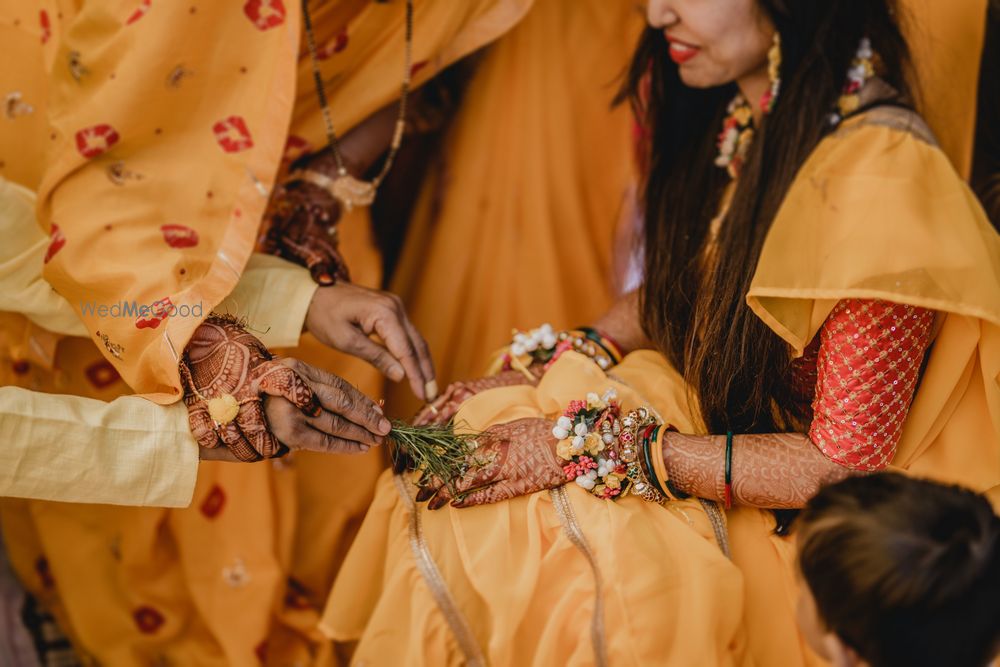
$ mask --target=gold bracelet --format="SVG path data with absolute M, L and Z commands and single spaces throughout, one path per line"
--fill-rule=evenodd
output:
M 650 427 L 658 424 L 657 420 L 652 416 L 647 408 L 642 407 L 630 412 L 622 421 L 622 432 L 619 437 L 622 459 L 627 464 L 627 471 L 626 475 L 631 482 L 630 492 L 649 502 L 660 504 L 669 499 L 659 492 L 651 481 L 643 463 L 644 455 L 642 451 L 642 433 Z
M 290 174 L 288 182 L 294 182 L 299 181 L 311 184 L 325 191 L 341 205 L 348 213 L 355 207 L 362 207 L 369 206 L 374 202 L 376 190 L 371 183 L 353 178 L 346 171 L 342 171 L 337 177 L 331 177 L 324 173 L 309 169 L 302 169 Z

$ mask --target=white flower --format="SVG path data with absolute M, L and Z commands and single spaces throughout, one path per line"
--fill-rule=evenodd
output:
M 557 427 L 567 430 L 567 431 L 572 428 L 572 421 L 568 416 L 563 415 L 558 418 L 556 423 Z
M 572 449 L 575 453 L 579 453 L 583 451 L 584 447 L 585 439 L 581 436 L 577 436 L 573 438 L 572 445 Z
M 574 428 L 574 432 L 576 436 L 586 436 L 588 432 L 588 428 L 585 422 L 578 422 Z
M 602 397 L 605 402 L 609 402 L 613 400 L 617 399 L 617 393 L 614 388 L 610 388 L 605 391 Z
M 575 481 L 577 484 L 588 491 L 593 489 L 596 485 L 595 481 L 586 476 L 580 476 L 575 479 Z
M 531 352 L 535 351 L 538 347 L 538 341 L 533 337 L 524 342 L 524 346 L 527 351 Z
M 553 327 L 548 323 L 544 323 L 536 330 L 545 335 L 553 335 L 554 333 Z
M 516 357 L 519 357 L 525 354 L 526 350 L 524 345 L 520 343 L 515 343 L 511 345 L 510 350 L 511 354 Z
M 550 349 L 556 347 L 557 344 L 557 340 L 554 334 L 549 333 L 544 335 L 541 341 L 542 347 L 546 349 Z
M 552 431 L 553 436 L 559 440 L 565 439 L 569 437 L 569 431 L 566 429 L 559 426 L 556 426 Z
M 606 432 L 602 435 L 602 439 L 605 444 L 609 445 L 614 442 L 614 438 L 613 434 L 609 432 Z
M 597 473 L 598 477 L 603 477 L 612 472 L 614 468 L 609 465 L 609 461 L 602 457 L 598 459 L 598 464 Z
M 600 403 L 600 398 L 596 392 L 589 392 L 586 396 L 586 400 L 588 404 L 593 403 Z
M 598 476 L 597 471 L 593 469 L 590 469 L 586 474 L 587 477 L 592 480 L 596 480 Z

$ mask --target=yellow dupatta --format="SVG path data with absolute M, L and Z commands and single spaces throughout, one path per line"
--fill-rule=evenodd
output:
M 838 300 L 849 298 L 879 298 L 928 308 L 940 312 L 940 329 L 930 353 L 923 378 L 906 421 L 894 464 L 911 472 L 968 485 L 980 491 L 1000 490 L 1000 241 L 975 198 L 941 150 L 911 130 L 862 118 L 847 121 L 838 132 L 824 140 L 805 163 L 776 217 L 764 247 L 748 297 L 749 306 L 800 354 Z
M 260 3 L 212 3 L 190 10 L 177 4 L 100 0 L 83 3 L 64 2 L 60 52 L 67 65 L 52 67 L 48 114 L 55 139 L 39 194 L 39 218 L 53 237 L 43 277 L 76 308 L 98 346 L 134 390 L 161 404 L 180 399 L 177 363 L 188 339 L 205 315 L 231 291 L 251 253 L 272 182 L 284 149 L 284 131 L 292 111 L 298 23 L 297 2 L 262 21 Z M 113 307 L 116 303 L 130 306 L 126 314 L 102 317 L 88 305 Z
M 177 361 L 196 326 L 233 288 L 255 244 L 262 214 L 286 149 L 298 84 L 300 103 L 294 122 L 313 148 L 324 145 L 307 59 L 301 63 L 299 3 L 288 0 L 249 0 L 244 3 L 211 3 L 193 8 L 175 3 L 93 0 L 62 3 L 61 45 L 50 78 L 49 116 L 55 140 L 39 195 L 39 217 L 53 239 L 44 276 L 77 310 L 98 346 L 133 390 L 156 402 L 169 403 L 180 399 Z M 378 4 L 344 0 L 320 5 L 315 19 L 335 34 L 323 42 L 325 61 L 323 71 L 340 133 L 396 97 L 402 75 L 403 3 Z M 439 68 L 505 31 L 527 10 L 532 0 L 479 0 L 458 4 L 438 0 L 417 3 L 415 22 L 416 84 Z

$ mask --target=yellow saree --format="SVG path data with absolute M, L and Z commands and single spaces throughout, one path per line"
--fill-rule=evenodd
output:
M 42 180 L 40 219 L 53 238 L 45 276 L 72 305 L 133 300 L 147 304 L 169 299 L 174 306 L 203 304 L 204 316 L 230 292 L 254 246 L 267 196 L 283 164 L 305 149 L 321 149 L 323 132 L 300 31 L 299 2 L 286 0 L 183 4 L 142 0 L 90 0 L 42 3 L 5 2 L 6 29 L 24 31 L 23 39 L 10 41 L 11 61 L 51 62 L 50 80 L 26 78 L 18 84 L 38 115 L 46 113 L 53 130 L 30 136 L 32 150 L 15 153 L 12 135 L 0 135 L 6 171 Z M 331 664 L 335 658 L 316 628 L 319 609 L 344 551 L 369 502 L 381 460 L 374 454 L 364 457 L 309 457 L 258 465 L 202 464 L 190 509 L 171 511 L 12 501 L 4 503 L 3 526 L 11 560 L 25 586 L 54 613 L 82 656 L 104 664 L 258 665 Z M 25 339 L 35 353 L 29 365 L 3 369 L 2 381 L 42 391 L 70 393 L 108 400 L 131 390 L 164 404 L 178 400 L 177 357 L 201 318 L 172 316 L 156 309 L 145 320 L 83 318 L 91 337 L 58 339 L 35 330 Z M 343 133 L 397 96 L 403 67 L 403 5 L 337 0 L 316 5 L 314 15 L 335 122 Z M 457 4 L 435 0 L 416 3 L 415 83 L 419 84 L 451 61 L 501 34 L 520 18 L 531 0 L 478 0 Z M 342 247 L 358 283 L 378 286 L 380 265 L 364 212 L 356 212 L 342 224 Z M 374 397 L 381 392 L 381 378 L 369 367 L 322 348 L 309 336 L 291 353 L 343 376 Z M 4 315 L 3 323 L 20 336 L 22 321 Z M 39 146 L 52 146 L 47 166 L 40 165 Z
M 799 637 L 794 620 L 794 543 L 773 534 L 774 519 L 765 511 L 738 508 L 727 515 L 731 563 L 716 545 L 704 507 L 690 500 L 658 506 L 630 497 L 614 504 L 595 499 L 576 487 L 479 508 L 430 512 L 410 501 L 410 482 L 385 476 L 380 480 L 376 500 L 334 586 L 322 628 L 338 641 L 358 641 L 356 659 L 371 664 L 656 664 L 669 665 L 712 664 L 821 665 Z M 879 298 L 936 309 L 942 321 L 894 463 L 905 470 L 989 490 L 1000 481 L 1000 242 L 967 187 L 925 130 L 870 115 L 849 121 L 820 144 L 801 170 L 771 230 L 747 301 L 772 329 L 800 351 L 838 300 L 853 297 Z M 703 432 L 690 408 L 683 381 L 659 354 L 645 351 L 633 353 L 607 374 L 576 356 L 555 363 L 537 388 L 521 387 L 484 392 L 470 400 L 456 417 L 477 429 L 524 416 L 557 416 L 569 400 L 614 385 L 629 403 L 648 403 L 681 432 Z

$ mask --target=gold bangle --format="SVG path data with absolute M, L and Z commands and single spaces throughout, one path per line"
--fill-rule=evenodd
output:
M 630 492 L 649 502 L 660 504 L 668 500 L 655 487 L 651 482 L 642 462 L 643 456 L 641 449 L 642 445 L 640 432 L 644 429 L 657 423 L 647 408 L 642 407 L 630 412 L 622 421 L 623 429 L 622 434 L 619 439 L 622 454 L 622 460 L 627 464 L 627 476 L 631 483 Z
M 335 197 L 333 187 L 334 179 L 324 173 L 310 169 L 301 169 L 290 174 L 286 183 L 305 182 L 320 188 L 327 192 L 331 197 Z
M 350 175 L 345 169 L 341 169 L 334 178 L 324 173 L 309 169 L 303 169 L 290 174 L 289 182 L 299 181 L 308 183 L 320 188 L 334 198 L 348 213 L 356 207 L 366 207 L 371 205 L 374 201 L 376 193 L 376 184 L 358 179 Z
M 657 439 L 650 445 L 657 448 L 649 454 L 654 468 L 653 473 L 659 483 L 659 487 L 665 491 L 668 495 L 672 495 L 669 483 L 669 479 L 663 454 L 662 439 L 666 437 L 665 434 L 668 430 L 664 424 L 657 435 Z

